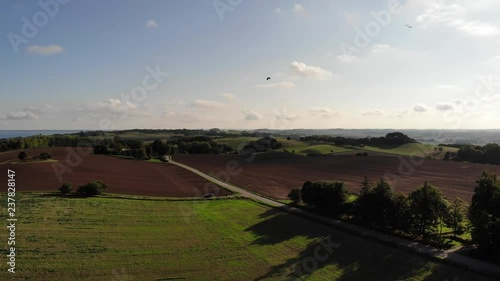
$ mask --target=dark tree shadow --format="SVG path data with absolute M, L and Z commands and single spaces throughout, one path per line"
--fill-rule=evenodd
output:
M 270 209 L 259 216 L 266 219 L 246 229 L 258 236 L 252 244 L 265 245 L 276 245 L 300 236 L 316 240 L 309 244 L 295 257 L 289 259 L 281 264 L 271 267 L 267 273 L 253 280 L 263 280 L 278 277 L 288 280 L 304 280 L 309 275 L 328 266 L 332 265 L 339 270 L 335 275 L 337 280 L 345 281 L 350 280 L 357 281 L 368 280 L 372 281 L 407 280 L 425 280 L 454 281 L 455 276 L 460 276 L 458 281 L 469 280 L 490 280 L 481 278 L 481 276 L 456 267 L 435 263 L 429 259 L 414 253 L 407 252 L 381 243 L 331 228 L 295 215 L 285 213 L 276 209 Z M 425 276 L 426 271 L 429 275 Z

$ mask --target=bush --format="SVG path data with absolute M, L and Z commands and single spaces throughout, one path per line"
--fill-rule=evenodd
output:
M 109 154 L 110 152 L 108 148 L 106 146 L 102 145 L 96 145 L 98 146 L 94 146 L 93 149 L 94 154 Z
M 58 189 L 61 192 L 59 193 L 66 194 L 71 192 L 72 188 L 71 184 L 65 183 Z
M 44 152 L 40 154 L 39 159 L 44 160 L 52 159 L 53 155 L 52 154 L 47 152 Z
M 288 195 L 288 199 L 289 197 L 295 204 L 299 204 L 301 201 L 301 192 L 300 188 L 293 188 Z
M 481 254 L 500 260 L 500 203 L 500 182 L 497 178 L 496 174 L 488 172 L 483 172 L 480 178 L 476 181 L 476 185 L 469 210 L 468 216 L 472 226 L 472 239 L 474 243 L 478 244 L 478 248 Z
M 345 209 L 344 205 L 348 198 L 348 194 L 343 182 L 339 181 L 320 181 L 314 182 L 308 181 L 304 183 L 301 191 L 303 202 L 315 206 L 319 211 L 326 212 L 332 215 L 338 215 L 343 213 Z
M 24 151 L 23 151 L 18 154 L 18 158 L 21 160 L 24 160 L 27 156 L 26 152 Z
M 93 181 L 85 185 L 79 187 L 77 191 L 80 194 L 86 196 L 93 196 L 101 194 L 108 186 L 106 183 L 99 181 Z

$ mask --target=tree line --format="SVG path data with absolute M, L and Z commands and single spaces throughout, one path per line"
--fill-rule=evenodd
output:
M 348 192 L 342 181 L 306 181 L 301 188 L 293 188 L 288 197 L 297 204 L 301 202 L 323 214 L 336 217 L 346 217 L 355 222 L 372 228 L 422 239 L 426 242 L 441 238 L 443 226 L 450 228 L 455 236 L 461 235 L 470 229 L 473 243 L 477 244 L 479 252 L 486 257 L 500 262 L 500 182 L 495 174 L 488 172 L 483 172 L 480 178 L 476 181 L 476 185 L 470 206 L 463 200 L 456 198 L 451 201 L 444 197 L 439 190 L 430 183 L 426 182 L 408 195 L 393 192 L 388 182 L 383 179 L 378 180 L 374 185 L 365 178 L 361 185 L 361 190 L 354 199 Z
M 456 158 L 452 160 L 461 161 L 467 161 L 471 163 L 492 164 L 496 165 L 500 165 L 500 146 L 495 143 L 491 143 L 483 146 L 464 145 L 457 151 Z
M 418 143 L 417 141 L 400 132 L 387 133 L 385 137 L 370 137 L 360 138 L 344 137 L 336 136 L 320 135 L 316 135 L 300 137 L 301 141 L 313 142 L 318 142 L 333 143 L 340 146 L 346 145 L 355 146 L 366 146 L 364 145 L 375 146 L 386 145 L 390 146 L 401 145 L 408 143 Z
M 0 152 L 4 152 L 6 151 L 33 148 L 60 147 L 74 147 L 81 146 L 90 147 L 101 141 L 97 139 L 88 137 L 82 137 L 75 135 L 36 135 L 38 136 L 33 136 L 21 138 L 0 139 Z
M 212 137 L 203 135 L 201 136 L 172 136 L 166 141 L 156 140 L 151 143 L 146 145 L 142 142 L 128 142 L 116 136 L 114 140 L 94 146 L 94 154 L 105 154 L 120 155 L 140 159 L 146 159 L 165 156 L 163 155 L 186 154 L 208 154 L 239 153 L 231 147 L 225 144 L 220 144 L 214 141 Z M 280 148 L 282 144 L 275 139 L 270 137 L 265 137 L 256 141 L 252 141 L 243 148 L 243 151 L 260 152 Z

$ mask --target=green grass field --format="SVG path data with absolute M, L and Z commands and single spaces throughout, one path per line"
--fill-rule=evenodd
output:
M 27 193 L 18 193 L 16 199 L 16 215 L 19 220 L 16 229 L 16 242 L 17 254 L 15 275 L 6 272 L 7 266 L 4 261 L 0 280 L 294 280 L 298 274 L 308 280 L 453 280 L 484 280 L 488 279 L 460 269 L 435 263 L 421 257 L 322 226 L 316 223 L 266 207 L 248 200 L 239 199 L 198 201 L 169 201 L 137 200 L 122 198 L 66 198 Z M 327 247 L 329 254 L 319 241 L 327 237 L 334 243 L 340 243 L 338 248 Z M 6 204 L 2 204 L 0 219 L 6 224 Z M 6 245 L 8 232 L 3 230 L 0 240 Z M 6 203 L 6 193 L 1 193 L 1 201 Z M 3 260 L 8 252 L 2 246 Z
M 429 144 L 411 143 L 395 147 L 391 146 L 383 147 L 365 146 L 363 150 L 378 152 L 400 155 L 411 156 L 419 156 L 421 157 L 430 156 L 437 159 L 442 159 L 447 151 L 453 152 L 457 152 L 458 148 L 448 147 L 442 147 L 442 151 L 437 150 L 438 146 Z M 295 151 L 296 154 L 305 155 L 309 153 L 318 153 L 322 154 L 341 153 L 357 150 L 355 148 L 347 148 L 330 144 L 317 144 L 293 140 L 289 140 L 280 137 L 276 139 L 283 145 L 278 151 L 287 150 L 290 152 Z M 248 142 L 257 140 L 259 138 L 253 137 L 236 137 L 234 138 L 228 138 L 216 139 L 215 141 L 220 144 L 225 144 L 234 148 L 232 149 L 237 149 L 239 145 L 248 143 Z
M 129 140 L 151 142 L 155 140 L 160 140 L 165 141 L 170 137 L 174 135 L 174 134 L 169 132 L 153 133 L 143 133 L 135 131 L 129 131 L 131 132 L 127 132 L 119 134 L 114 134 L 113 137 L 115 136 L 119 136 L 121 138 Z
M 305 142 L 294 140 L 288 140 L 285 138 L 277 138 L 277 140 L 283 144 L 281 149 L 285 149 L 291 152 L 293 149 L 296 154 L 300 154 L 305 155 L 309 153 L 319 153 L 323 154 L 338 153 L 352 151 L 352 149 L 345 148 L 329 144 L 312 144 Z
M 285 138 L 277 138 L 277 139 L 281 144 L 282 142 L 282 148 L 280 149 L 286 149 L 290 151 L 295 150 L 296 152 L 300 150 L 308 148 L 310 146 L 308 143 L 295 140 L 288 140 Z
M 300 154 L 317 153 L 325 154 L 336 153 L 340 153 L 345 152 L 352 151 L 352 149 L 345 148 L 337 146 L 326 144 L 323 144 L 319 145 L 312 145 L 304 149 L 299 150 L 296 152 Z
M 442 158 L 447 151 L 454 152 L 458 151 L 458 148 L 448 147 L 442 147 L 443 151 L 436 150 L 433 148 L 439 147 L 431 144 L 410 143 L 406 144 L 400 146 L 394 147 L 381 147 L 365 146 L 364 149 L 370 151 L 382 152 L 401 155 L 410 156 L 419 156 L 423 157 L 428 156 L 432 156 L 436 158 Z
M 249 142 L 258 140 L 260 138 L 254 137 L 235 137 L 231 138 L 226 138 L 214 139 L 215 142 L 219 144 L 224 144 L 231 147 L 236 150 L 239 146 L 248 144 Z

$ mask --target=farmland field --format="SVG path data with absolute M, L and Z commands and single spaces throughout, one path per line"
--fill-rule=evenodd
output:
M 487 281 L 491 279 L 453 267 L 432 262 L 424 258 L 326 227 L 311 221 L 275 210 L 247 200 L 238 199 L 199 201 L 164 201 L 103 198 L 65 198 L 47 194 L 17 193 L 17 214 L 20 219 L 16 229 L 16 245 L 17 249 L 16 274 L 10 275 L 8 280 L 288 280 L 310 270 L 311 276 L 303 276 L 307 280 L 387 280 L 482 280 Z M 324 261 L 315 266 L 312 261 L 316 251 Z M 1 206 L 0 219 L 5 220 L 5 205 Z M 7 270 L 1 270 L 0 279 L 7 280 Z M 0 200 L 5 203 L 5 193 L 1 193 Z M 1 233 L 2 240 L 6 241 L 6 233 Z M 332 243 L 339 244 L 334 247 L 325 248 Z M 320 240 L 327 242 L 321 245 Z
M 412 143 L 407 143 L 409 144 L 404 144 L 400 146 L 394 147 L 383 147 L 365 146 L 366 150 L 377 152 L 382 152 L 410 156 L 421 156 L 421 157 L 429 155 L 438 158 L 442 158 L 445 152 L 457 152 L 459 148 L 449 147 L 445 147 L 441 146 L 441 147 L 430 144 Z M 441 148 L 443 151 L 436 150 L 434 148 Z
M 256 137 L 240 137 L 228 138 L 230 137 L 226 138 L 215 139 L 215 142 L 219 144 L 223 144 L 231 147 L 236 150 L 237 149 L 239 148 L 240 149 L 245 145 L 252 141 L 255 141 L 259 139 Z
M 314 153 L 327 154 L 333 153 L 348 152 L 353 150 L 337 146 L 326 144 L 321 144 L 319 145 L 312 145 L 306 148 L 297 151 L 297 153 L 302 154 Z
M 500 175 L 500 166 L 481 164 L 474 164 L 436 160 L 428 160 L 399 156 L 401 157 L 379 155 L 371 156 L 336 155 L 317 157 L 307 157 L 298 155 L 282 153 L 267 153 L 263 154 L 256 154 L 255 158 L 250 156 L 226 155 L 176 155 L 173 160 L 189 165 L 206 173 L 223 171 L 230 160 L 236 160 L 241 168 L 241 173 L 230 176 L 230 182 L 264 195 L 279 199 L 285 199 L 292 187 L 301 187 L 306 180 L 341 180 L 345 182 L 348 189 L 352 191 L 358 191 L 365 175 L 371 181 L 375 181 L 384 176 L 388 180 L 395 191 L 410 192 L 426 181 L 437 186 L 445 196 L 450 198 L 459 197 L 470 201 L 475 187 L 475 181 L 480 177 L 482 170 L 489 170 Z
M 30 149 L 26 151 L 29 156 L 37 155 L 43 152 L 51 152 L 56 162 L 11 164 L 0 164 L 0 168 L 15 170 L 17 177 L 18 191 L 54 191 L 62 185 L 57 175 L 61 176 L 62 181 L 72 184 L 74 189 L 93 180 L 100 180 L 106 182 L 109 186 L 106 192 L 124 194 L 175 197 L 199 197 L 210 192 L 220 196 L 228 195 L 232 193 L 217 186 L 194 174 L 179 167 L 162 163 L 155 163 L 146 161 L 122 159 L 108 156 L 90 154 L 82 156 L 76 148 L 49 148 L 45 149 Z M 17 152 L 0 153 L 0 163 L 17 159 Z

